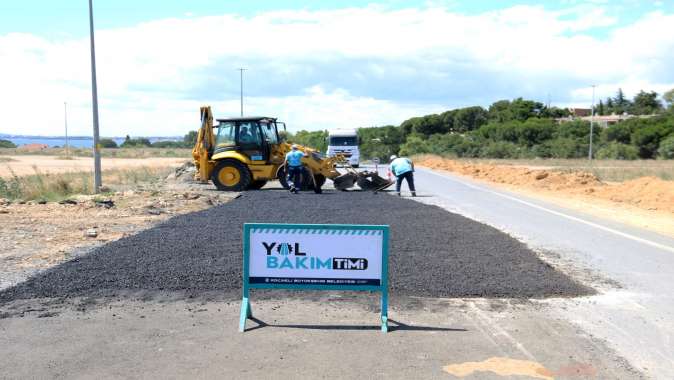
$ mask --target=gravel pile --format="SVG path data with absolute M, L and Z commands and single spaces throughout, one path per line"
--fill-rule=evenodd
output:
M 321 195 L 306 193 L 295 195 L 282 191 L 263 191 L 244 192 L 241 197 L 223 205 L 199 212 L 175 217 L 153 228 L 98 248 L 86 255 L 60 265 L 0 293 L 0 303 L 21 299 L 113 296 L 138 291 L 178 291 L 197 296 L 213 291 L 239 298 L 241 286 L 242 250 L 241 243 L 243 222 L 389 224 L 391 229 L 390 254 L 390 290 L 393 295 L 435 297 L 491 297 L 536 298 L 552 296 L 572 296 L 590 294 L 591 290 L 574 282 L 542 261 L 523 244 L 496 229 L 447 212 L 439 208 L 383 194 L 374 195 L 368 192 L 341 192 L 327 191 Z

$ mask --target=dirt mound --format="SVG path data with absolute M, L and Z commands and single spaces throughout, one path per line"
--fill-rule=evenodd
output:
M 655 177 L 643 177 L 634 180 L 608 185 L 593 193 L 595 196 L 617 202 L 627 203 L 650 210 L 659 210 L 674 213 L 674 182 L 669 181 L 665 181 Z
M 487 180 L 492 182 L 522 186 L 529 186 L 553 190 L 567 189 L 572 188 L 598 186 L 604 185 L 593 174 L 586 172 L 563 172 L 543 170 L 535 170 L 524 168 L 509 166 L 464 163 L 456 161 L 433 157 L 419 160 L 418 165 L 434 169 L 446 170 L 473 177 Z
M 627 204 L 648 210 L 656 210 L 674 213 L 674 182 L 666 181 L 653 177 L 644 177 L 620 183 L 603 183 L 594 174 L 582 171 L 569 171 L 541 170 L 505 165 L 498 165 L 467 163 L 436 157 L 422 157 L 416 164 L 433 169 L 445 170 L 487 181 L 535 190 L 550 191 L 562 194 L 587 196 Z
M 175 169 L 175 171 L 167 176 L 166 179 L 167 182 L 181 182 L 188 183 L 195 182 L 194 177 L 196 172 L 196 168 L 194 162 L 188 161 L 183 164 Z

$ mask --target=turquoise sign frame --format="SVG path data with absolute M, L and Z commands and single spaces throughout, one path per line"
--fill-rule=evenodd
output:
M 381 292 L 381 308 L 380 319 L 382 332 L 388 332 L 388 281 L 389 225 L 359 225 L 337 224 L 284 224 L 262 223 L 245 223 L 243 227 L 243 295 L 240 314 L 239 331 L 244 333 L 246 321 L 253 317 L 249 293 L 249 289 L 277 289 L 300 290 L 329 290 L 362 291 Z M 309 230 L 309 233 L 326 233 L 321 231 L 327 231 L 327 234 L 367 234 L 380 231 L 382 238 L 382 248 L 381 277 L 378 285 L 360 285 L 346 284 L 342 285 L 267 283 L 251 283 L 249 278 L 250 252 L 250 234 L 253 229 L 268 229 L 272 231 L 286 231 Z

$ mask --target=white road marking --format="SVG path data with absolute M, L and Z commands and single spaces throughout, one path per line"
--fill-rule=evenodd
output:
M 456 182 L 468 187 L 496 195 L 531 207 L 543 211 L 577 222 L 582 223 L 607 232 L 635 241 L 663 250 L 674 253 L 674 248 L 666 245 L 655 242 L 626 233 L 589 221 L 557 211 L 504 194 L 491 190 L 470 184 L 427 169 L 424 172 L 452 181 Z

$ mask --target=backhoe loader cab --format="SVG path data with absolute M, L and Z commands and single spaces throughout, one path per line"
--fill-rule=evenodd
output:
M 229 151 L 238 151 L 243 152 L 251 161 L 262 161 L 269 162 L 272 146 L 279 144 L 279 136 L 276 118 L 262 117 L 247 117 L 243 118 L 217 119 L 218 124 L 215 127 L 215 145 L 213 154 Z
M 278 124 L 277 119 L 268 117 L 244 117 L 238 118 L 218 119 L 214 129 L 214 145 L 210 159 L 216 162 L 210 177 L 218 189 L 239 191 L 247 189 L 258 189 L 264 186 L 268 180 L 276 179 L 276 171 L 284 159 L 283 149 L 279 148 L 281 143 L 278 131 Z

